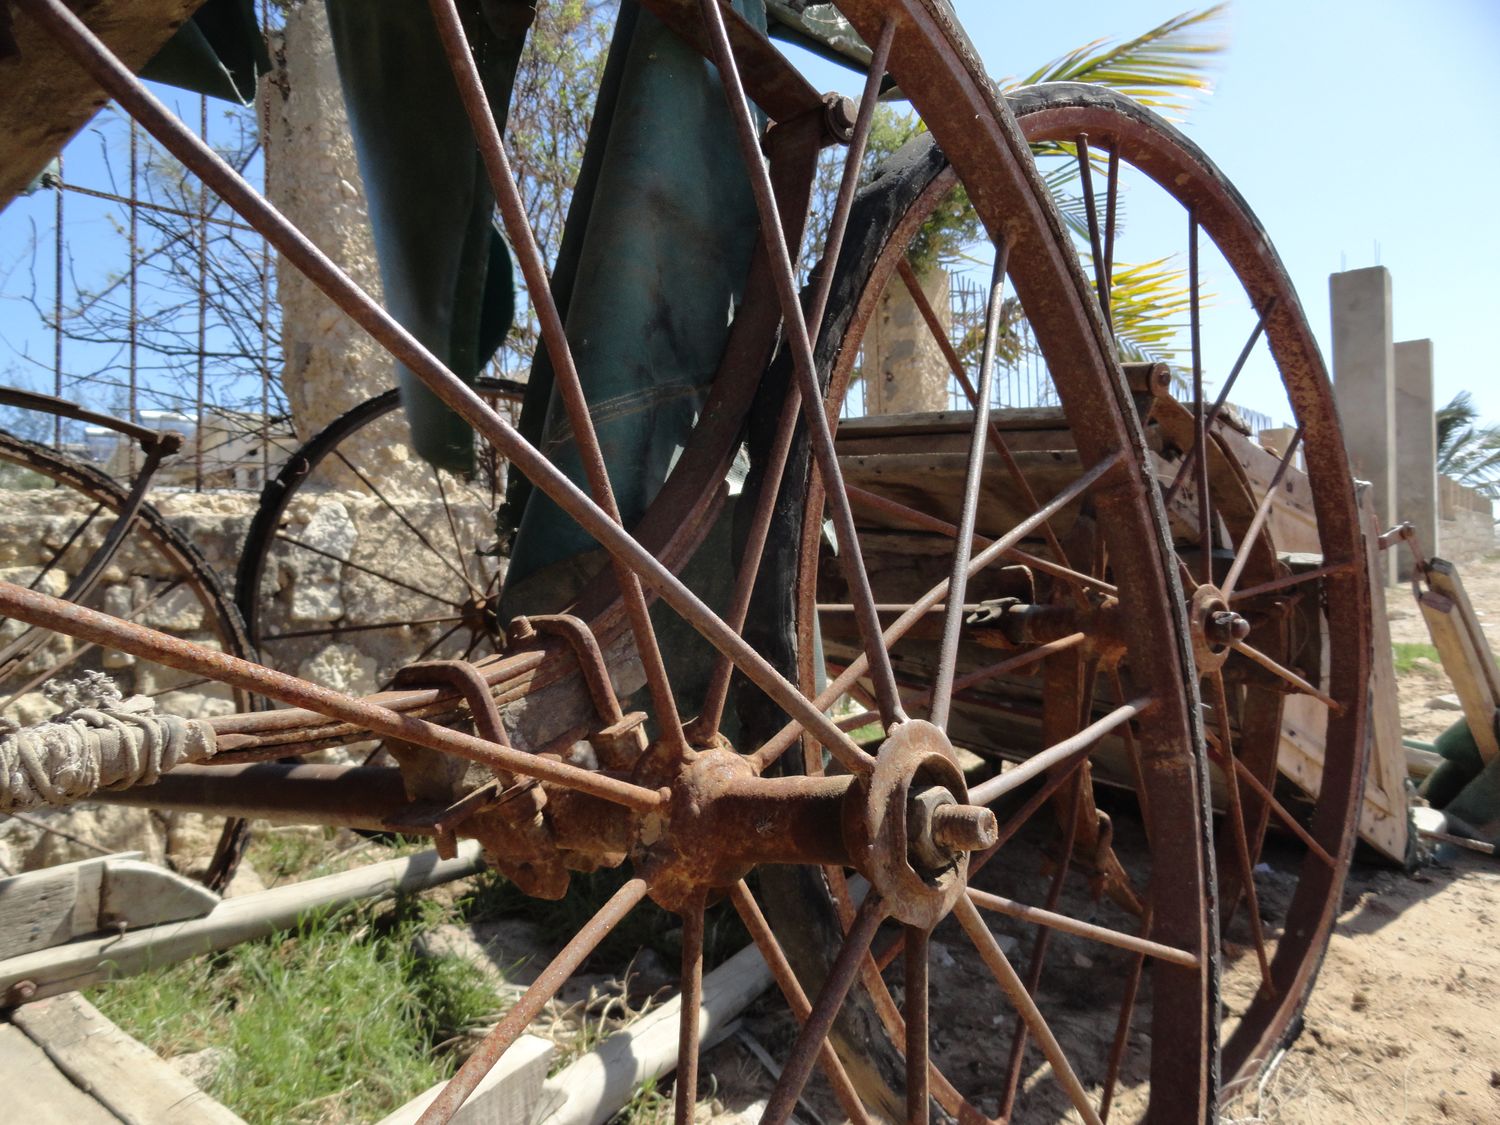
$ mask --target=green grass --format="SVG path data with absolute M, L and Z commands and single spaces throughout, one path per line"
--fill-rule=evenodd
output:
M 493 1020 L 502 1004 L 471 967 L 455 959 L 424 959 L 411 950 L 417 931 L 448 916 L 449 911 L 430 902 L 411 901 L 341 910 L 266 940 L 244 944 L 214 958 L 197 960 L 95 988 L 89 998 L 123 1029 L 167 1057 L 212 1046 L 229 1052 L 208 1092 L 250 1122 L 351 1122 L 377 1119 L 453 1070 L 443 1045 L 465 1030 Z
M 1405 674 L 1416 669 L 1416 663 L 1420 658 L 1441 666 L 1441 661 L 1437 649 L 1430 644 L 1401 642 L 1392 644 L 1393 657 L 1395 669 L 1398 674 Z

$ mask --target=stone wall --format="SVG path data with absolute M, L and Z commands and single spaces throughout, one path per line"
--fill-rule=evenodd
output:
M 1438 476 L 1438 540 L 1434 554 L 1451 561 L 1459 561 L 1480 557 L 1495 550 L 1497 546 L 1493 503 L 1488 497 L 1445 476 Z M 1425 549 L 1432 551 L 1432 547 L 1424 544 Z

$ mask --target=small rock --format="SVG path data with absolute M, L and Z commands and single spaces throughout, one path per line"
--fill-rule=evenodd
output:
M 260 875 L 249 862 L 242 860 L 238 866 L 233 877 L 224 889 L 222 897 L 226 899 L 261 892 L 267 889 Z
M 175 1056 L 167 1060 L 182 1076 L 188 1079 L 201 1090 L 207 1090 L 224 1066 L 229 1062 L 231 1055 L 227 1049 L 216 1047 L 209 1047 L 204 1049 Z
M 950 968 L 956 965 L 956 961 L 948 950 L 946 946 L 933 940 L 930 944 L 930 953 L 939 966 L 946 968 Z
M 1072 957 L 1072 962 L 1075 967 L 1086 970 L 1092 968 L 1094 963 L 1092 959 L 1085 955 L 1079 952 L 1075 952 Z
M 1427 709 L 1435 710 L 1462 711 L 1462 704 L 1457 694 L 1446 694 L 1431 698 L 1426 702 Z

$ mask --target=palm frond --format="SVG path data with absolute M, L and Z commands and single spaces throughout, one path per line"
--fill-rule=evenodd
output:
M 1109 39 L 1096 40 L 1060 56 L 1018 81 L 1003 84 L 1005 88 L 1051 81 L 1068 81 L 1092 83 L 1110 87 L 1174 119 L 1182 117 L 1192 97 L 1212 89 L 1207 70 L 1228 45 L 1217 27 L 1228 6 L 1220 4 L 1206 9 L 1182 13 L 1132 39 L 1121 42 Z
M 1111 304 L 1115 333 L 1124 360 L 1168 363 L 1173 367 L 1175 379 L 1186 379 L 1177 362 L 1183 353 L 1179 341 L 1189 322 L 1190 296 L 1186 282 L 1186 270 L 1175 265 L 1174 256 L 1138 264 L 1116 263 L 1111 289 Z

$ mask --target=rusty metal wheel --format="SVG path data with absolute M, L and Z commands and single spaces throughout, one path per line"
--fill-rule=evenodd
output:
M 895 1114 L 926 1121 L 932 1099 L 965 1121 L 988 1115 L 973 1103 L 988 1077 L 944 1067 L 928 993 L 935 926 L 957 926 L 972 953 L 991 1028 L 1015 1013 L 1045 1054 L 1035 1103 L 1099 1121 L 1109 1085 L 1085 1080 L 1093 1049 L 1037 1006 L 989 922 L 1021 908 L 966 883 L 975 853 L 995 854 L 1039 806 L 1062 808 L 1105 887 L 1133 901 L 1150 924 L 1087 925 L 1060 908 L 1034 918 L 1151 966 L 1145 987 L 1153 1048 L 1131 1057 L 1138 1111 L 1159 1120 L 1196 1121 L 1213 1115 L 1216 963 L 1202 742 L 1185 608 L 1133 398 L 1113 357 L 1104 324 L 1021 136 L 943 0 L 848 0 L 838 5 L 873 49 L 872 73 L 857 118 L 819 97 L 744 16 L 714 0 L 648 0 L 642 5 L 715 65 L 761 223 L 761 244 L 723 367 L 677 466 L 639 526 L 624 528 L 571 349 L 454 0 L 432 0 L 432 10 L 539 318 L 582 468 L 572 481 L 164 111 L 59 0 L 16 0 L 18 41 L 52 37 L 140 122 L 482 435 L 610 554 L 609 568 L 575 600 L 570 620 L 517 629 L 498 659 L 416 667 L 424 682 L 364 700 L 4 587 L 8 611 L 135 654 L 151 654 L 304 709 L 206 722 L 203 744 L 239 762 L 315 745 L 385 736 L 428 754 L 411 802 L 352 766 L 323 786 L 256 795 L 328 823 L 399 823 L 450 844 L 455 832 L 479 836 L 502 868 L 541 893 L 564 893 L 568 869 L 631 862 L 633 876 L 585 925 L 460 1070 L 425 1118 L 445 1121 L 620 918 L 647 895 L 683 916 L 683 1004 L 675 1119 L 691 1121 L 697 1092 L 704 908 L 710 898 L 728 895 L 771 965 L 800 1027 L 764 1116 L 784 1123 L 818 1064 L 852 1120 Z M 946 149 L 995 244 L 994 287 L 1013 286 L 1056 377 L 1060 417 L 1073 443 L 1070 479 L 1032 496 L 1003 535 L 971 554 L 968 530 L 903 627 L 943 603 L 944 650 L 926 721 L 909 715 L 892 633 L 875 601 L 829 421 L 816 352 L 837 338 L 806 329 L 846 310 L 827 272 L 803 310 L 787 244 L 796 245 L 817 149 L 837 138 L 851 147 L 827 255 L 836 262 L 878 93 L 887 71 Z M 954 677 L 967 583 L 1006 554 L 1051 575 L 1087 624 L 1067 646 L 1028 645 L 1018 658 L 1086 676 L 1083 664 L 1118 663 L 1124 694 L 1104 715 L 1083 712 L 1079 693 L 1053 692 L 1041 720 L 1044 740 L 1027 762 L 969 789 L 947 730 L 959 707 Z M 814 637 L 794 601 L 804 511 L 829 514 L 858 643 L 844 679 L 868 678 L 878 736 L 861 746 L 827 711 L 850 684 L 806 682 Z M 825 867 L 856 872 L 868 886 L 820 965 L 803 959 L 800 981 L 746 878 L 758 872 L 767 908 L 800 908 L 768 887 L 782 868 L 816 879 Z M 1128 745 L 1151 806 L 1154 847 L 1145 877 L 1111 860 L 1108 819 L 1091 813 L 1090 757 L 1109 735 Z M 724 475 L 747 426 L 753 479 L 736 506 L 738 574 L 717 613 L 680 577 L 725 498 Z M 646 591 L 717 649 L 698 702 L 668 673 Z M 889 1099 L 865 1075 L 881 1066 L 847 1030 L 869 1003 L 905 1059 Z M 982 409 L 971 421 L 958 523 L 972 529 L 989 436 Z M 887 923 L 904 948 L 901 1006 L 884 997 L 869 952 Z M 648 745 L 612 693 L 644 682 L 654 736 Z M 221 802 L 245 793 L 242 773 L 211 781 L 212 765 L 183 767 Z M 784 322 L 787 360 L 760 379 L 778 322 Z M 578 731 L 562 685 L 595 705 Z M 1040 530 L 1055 558 L 1013 551 Z M 750 98 L 777 123 L 763 139 Z M 1128 1028 L 1136 1005 L 1122 995 L 1116 1022 Z
M 1088 234 L 1100 266 L 1095 289 L 1109 293 L 1120 191 L 1162 191 L 1188 211 L 1183 230 L 1203 229 L 1224 261 L 1215 282 L 1243 290 L 1247 335 L 1212 353 L 1224 372 L 1215 402 L 1199 379 L 1186 403 L 1173 399 L 1168 369 L 1145 362 L 1130 369 L 1150 451 L 1148 465 L 1166 504 L 1204 704 L 1215 807 L 1223 812 L 1215 839 L 1225 960 L 1222 1101 L 1253 1080 L 1295 1031 L 1329 936 L 1359 822 L 1367 742 L 1368 588 L 1354 492 L 1325 370 L 1291 284 L 1255 217 L 1217 169 L 1182 134 L 1129 100 L 1096 87 L 1062 84 L 1018 91 L 1008 99 L 1027 140 L 1087 167 L 1082 183 L 1103 172 L 1102 198 L 1088 209 Z M 1097 631 L 1057 567 L 1061 547 L 1105 567 L 1091 576 L 1112 579 L 1123 557 L 1092 528 L 1072 521 L 1049 540 L 1039 529 L 1023 547 L 1036 554 L 971 585 L 970 629 L 958 649 L 939 650 L 936 628 L 915 620 L 894 661 L 912 706 L 922 708 L 956 656 L 959 686 L 949 729 L 956 742 L 994 760 L 1024 761 L 1068 727 L 1059 710 L 1089 718 L 1125 701 L 1129 656 L 1060 656 L 1028 669 L 1024 645 L 1079 648 Z M 845 476 L 862 508 L 861 527 L 878 601 L 906 614 L 938 569 L 961 520 L 960 446 L 970 427 L 968 412 L 847 419 L 837 435 Z M 933 142 L 922 138 L 895 157 L 857 204 L 866 257 L 844 255 L 835 284 L 848 308 L 823 326 L 843 340 L 822 355 L 836 389 L 857 371 L 869 380 L 883 375 L 860 352 L 869 318 L 887 315 L 887 286 L 895 287 L 926 321 L 929 362 L 947 366 L 972 403 L 979 381 L 907 254 L 957 188 L 957 177 Z M 991 416 L 992 463 L 986 466 L 973 549 L 999 537 L 1030 501 L 1019 484 L 1026 478 L 1045 496 L 1057 471 L 1079 472 L 1066 417 L 1028 404 Z M 1113 825 L 1115 858 L 1100 866 L 1089 808 L 1081 819 L 1059 818 L 1060 850 L 1084 854 L 1092 891 L 1074 907 L 1142 913 L 1120 875 L 1138 876 L 1139 852 L 1174 846 L 1179 829 L 1161 821 L 1137 770 L 1138 749 L 1128 741 L 1095 756 L 1095 782 L 1137 789 L 1145 840 L 1122 839 L 1119 819 Z M 1295 420 L 1295 434 L 1275 453 L 1251 444 L 1223 404 L 1247 362 L 1260 364 Z M 832 575 L 825 549 L 817 580 L 803 582 L 803 620 L 818 619 L 829 675 L 843 672 L 855 654 L 846 586 Z M 1065 966 L 1042 970 L 1049 942 L 1043 929 L 1034 945 L 1030 989 L 1088 991 Z M 1130 1065 L 1118 1038 L 1097 1060 L 1107 1091 Z M 1019 1027 L 998 1102 L 1009 1113 L 1022 1075 Z M 1279 757 L 1300 781 L 1311 757 L 1321 756 L 1321 783 L 1300 788 L 1277 777 Z M 1044 889 L 1049 909 L 1069 893 L 1053 858 L 1057 875 Z M 818 527 L 804 525 L 804 561 L 819 558 Z M 1186 325 L 1196 350 L 1203 330 L 1195 294 Z M 1123 991 L 1134 1001 L 1141 963 L 1137 957 Z M 1304 851 L 1268 844 L 1270 827 Z M 1189 285 L 1197 292 L 1198 247 L 1192 246 Z M 1252 874 L 1262 858 L 1290 871 Z M 1305 472 L 1292 463 L 1299 443 L 1307 450 Z M 854 680 L 857 697 L 869 701 L 868 682 Z M 1018 306 L 1003 314 L 1014 324 L 1028 311 Z M 1233 307 L 1236 294 L 1219 292 L 1215 302 Z M 993 648 L 1020 649 L 996 663 Z M 1267 359 L 1253 350 L 1264 334 Z
M 503 632 L 497 610 L 507 554 L 498 542 L 494 515 L 506 492 L 506 463 L 487 442 L 476 440 L 475 473 L 462 478 L 406 455 L 405 421 L 395 388 L 347 410 L 295 452 L 265 489 L 245 541 L 236 578 L 235 600 L 265 664 L 358 694 L 387 689 L 402 664 L 429 659 L 483 659 L 503 648 Z M 491 405 L 518 404 L 524 387 L 508 380 L 480 379 L 476 388 Z
M 255 653 L 244 626 L 217 574 L 196 548 L 151 505 L 98 469 L 45 446 L 0 432 L 0 469 L 7 477 L 4 494 L 12 520 L 6 578 L 13 582 L 213 646 L 242 658 Z M 23 723 L 36 721 L 41 689 L 51 681 L 102 671 L 126 696 L 145 695 L 163 713 L 182 714 L 245 709 L 250 696 L 204 677 L 184 674 L 157 662 L 122 656 L 56 632 L 7 619 L 0 622 L 0 719 Z M 215 890 L 229 881 L 248 840 L 243 822 L 232 817 L 224 826 L 202 879 Z

